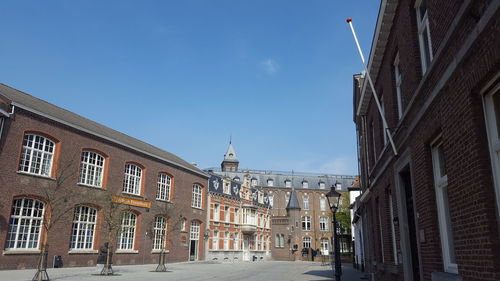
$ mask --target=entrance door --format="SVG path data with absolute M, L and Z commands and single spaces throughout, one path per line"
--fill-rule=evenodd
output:
M 411 261 L 411 274 L 413 278 L 413 281 L 420 281 L 420 266 L 418 254 L 418 245 L 416 225 L 415 218 L 415 211 L 413 197 L 413 192 L 411 182 L 411 175 L 409 167 L 401 171 L 400 174 L 403 189 L 403 193 L 406 208 L 403 210 L 407 224 L 407 229 L 409 244 L 409 252 L 407 256 Z
M 243 259 L 244 261 L 248 261 L 250 260 L 249 245 L 249 237 L 248 235 L 244 235 L 243 246 Z
M 198 260 L 198 244 L 200 232 L 200 226 L 199 222 L 195 221 L 191 221 L 190 232 L 190 240 L 189 255 L 189 259 L 190 261 L 194 261 Z

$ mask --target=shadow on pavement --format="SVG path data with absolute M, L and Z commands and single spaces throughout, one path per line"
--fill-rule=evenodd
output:
M 333 272 L 332 270 L 328 270 L 324 269 L 326 270 L 313 270 L 303 273 L 303 274 L 307 275 L 311 275 L 316 276 L 328 278 L 332 279 L 333 277 Z

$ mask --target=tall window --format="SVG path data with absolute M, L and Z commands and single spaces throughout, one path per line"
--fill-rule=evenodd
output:
M 396 236 L 394 223 L 394 219 L 393 200 L 392 195 L 393 194 L 389 193 L 389 207 L 390 215 L 391 235 L 391 239 L 393 252 L 393 256 L 394 264 L 398 264 L 397 250 L 396 245 Z
M 287 194 L 285 196 L 285 208 L 287 206 L 289 201 L 290 196 L 291 195 Z
M 306 236 L 307 237 L 303 237 L 303 248 L 311 248 L 311 238 Z
M 429 26 L 428 12 L 427 9 L 426 0 L 417 0 L 415 4 L 417 19 L 418 33 L 419 41 L 420 53 L 422 68 L 422 73 L 426 72 L 433 58 L 431 40 Z
M 320 217 L 319 226 L 320 224 L 320 231 L 328 231 L 328 218 L 326 217 Z
M 223 193 L 227 194 L 231 194 L 230 188 L 230 184 L 229 182 L 225 182 L 223 185 Z
M 240 233 L 236 232 L 234 234 L 234 250 L 238 250 L 239 248 L 239 234 Z
M 237 225 L 238 224 L 240 223 L 239 208 L 235 208 L 234 213 L 234 221 Z
M 192 190 L 192 207 L 197 208 L 202 208 L 202 188 L 200 185 L 196 184 L 194 184 Z
M 321 198 L 320 199 L 320 210 L 322 211 L 326 211 L 326 199 L 327 198 L 323 197 Z
M 7 239 L 7 250 L 22 249 L 38 249 L 40 234 L 44 211 L 44 203 L 35 199 L 27 198 L 20 198 L 13 201 L 13 203 Z
M 371 136 L 372 144 L 373 162 L 374 164 L 377 159 L 376 141 L 375 138 L 375 128 L 374 123 L 372 120 L 370 123 Z
M 458 273 L 458 270 L 455 258 L 455 251 L 452 227 L 449 209 L 448 186 L 446 164 L 442 146 L 442 141 L 439 139 L 432 144 L 432 156 L 434 175 L 434 179 L 436 198 L 437 210 L 443 258 L 444 270 L 447 272 Z
M 219 232 L 218 230 L 214 230 L 213 234 L 212 243 L 213 243 L 212 245 L 212 249 L 214 250 L 218 250 L 219 240 Z
M 224 235 L 224 250 L 229 250 L 229 240 L 230 240 L 229 236 L 229 232 L 225 232 Z
M 303 208 L 304 210 L 308 210 L 309 208 L 309 198 L 308 196 L 304 196 L 303 199 Z
M 96 220 L 96 216 L 97 210 L 93 208 L 86 206 L 77 206 L 74 210 L 74 214 L 73 221 L 71 238 L 70 247 L 72 249 L 93 249 L 94 236 L 95 230 Z
M 214 215 L 213 220 L 215 221 L 219 221 L 220 219 L 220 211 L 219 211 L 220 209 L 219 204 L 215 203 L 214 206 L 213 217 Z
M 79 183 L 96 187 L 102 187 L 103 174 L 104 168 L 104 162 L 105 160 L 103 156 L 95 152 L 91 151 L 83 151 L 82 154 L 80 168 L 80 176 Z
M 273 195 L 269 195 L 268 197 L 269 199 L 269 204 L 271 207 L 271 209 L 274 205 L 274 203 L 273 199 L 274 199 Z
M 200 223 L 197 221 L 192 221 L 190 227 L 190 240 L 199 240 L 200 230 Z
M 328 255 L 329 247 L 329 242 L 327 238 L 322 238 L 320 241 L 321 250 L 321 254 L 324 255 Z
M 379 200 L 377 197 L 375 201 L 377 209 L 377 213 L 379 237 L 380 241 L 379 240 L 380 245 L 380 249 L 381 261 L 383 263 L 385 262 L 384 245 L 384 239 L 382 221 L 381 212 L 381 208 Z
M 184 218 L 182 218 L 181 223 L 181 231 L 186 231 L 186 219 Z
M 47 176 L 51 175 L 54 153 L 55 143 L 52 141 L 42 136 L 33 134 L 25 134 L 23 142 L 23 147 L 19 170 L 20 171 L 38 175 Z
M 136 215 L 130 212 L 124 212 L 122 215 L 121 231 L 119 243 L 119 249 L 122 250 L 130 250 L 134 249 L 134 244 L 135 232 L 137 217 Z
M 267 185 L 271 187 L 274 186 L 274 182 L 273 179 L 268 179 L 267 181 Z
M 302 230 L 309 231 L 311 230 L 311 217 L 309 216 L 303 216 L 302 219 Z
M 484 109 L 487 125 L 487 131 L 489 143 L 491 164 L 493 169 L 492 170 L 496 194 L 497 210 L 497 216 L 500 216 L 500 82 L 492 85 L 491 90 L 485 95 L 483 100 L 485 109 Z
M 399 65 L 399 52 L 396 56 L 393 64 L 394 68 L 394 73 L 395 83 L 396 95 L 397 103 L 398 115 L 398 119 L 401 119 L 403 112 L 403 108 L 402 97 L 401 88 L 402 76 Z
M 167 225 L 167 221 L 165 217 L 161 216 L 156 216 L 154 221 L 153 230 L 153 250 L 160 250 L 164 249 L 166 243 Z
M 226 222 L 230 222 L 230 210 L 228 206 L 225 206 L 224 211 L 224 221 Z
M 171 177 L 168 175 L 164 173 L 159 173 L 158 177 L 157 186 L 157 190 L 156 199 L 161 200 L 169 201 L 170 199 L 171 181 Z
M 125 165 L 124 183 L 123 186 L 123 192 L 138 195 L 140 194 L 140 190 L 142 178 L 142 170 L 139 166 L 129 163 Z
M 382 127 L 382 132 L 384 144 L 384 147 L 387 143 L 388 139 L 387 135 L 388 133 L 388 127 L 387 127 L 385 122 L 381 119 Z M 384 96 L 382 96 L 381 98 L 380 96 L 381 112 L 382 116 L 386 117 L 385 116 L 385 111 Z

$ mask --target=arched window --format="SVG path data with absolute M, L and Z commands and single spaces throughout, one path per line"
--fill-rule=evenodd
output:
M 159 173 L 158 177 L 157 186 L 157 190 L 156 199 L 161 200 L 170 201 L 171 180 L 171 177 L 167 174 L 163 173 Z
M 161 216 L 156 216 L 154 221 L 153 230 L 154 231 L 153 236 L 153 250 L 161 250 L 165 248 L 166 247 L 167 225 L 167 221 L 165 217 Z
M 138 166 L 131 163 L 127 163 L 125 166 L 124 182 L 123 187 L 123 192 L 138 195 L 140 195 L 140 191 L 142 179 L 142 169 Z
M 306 236 L 307 237 L 303 237 L 303 248 L 311 248 L 311 238 Z
M 29 198 L 20 198 L 13 201 L 12 209 L 7 239 L 7 250 L 26 249 L 38 249 L 44 211 L 44 203 L 38 200 Z
M 54 154 L 55 146 L 55 142 L 52 141 L 42 136 L 33 134 L 25 134 L 23 142 L 22 156 L 21 154 L 19 171 L 26 172 L 32 174 L 47 176 L 47 177 L 51 176 Z
M 192 207 L 197 208 L 202 208 L 202 187 L 198 184 L 194 184 L 192 190 Z
M 94 249 L 94 235 L 95 231 L 96 219 L 97 210 L 93 208 L 86 206 L 75 206 L 74 213 L 72 229 L 70 244 L 70 249 Z
M 122 215 L 121 231 L 119 243 L 119 249 L 122 250 L 133 250 L 134 248 L 135 233 L 137 217 L 134 213 L 128 212 L 124 212 Z
M 81 157 L 80 172 L 80 176 L 79 183 L 96 187 L 102 187 L 104 170 L 105 158 L 101 155 L 95 152 L 91 151 L 83 151 Z

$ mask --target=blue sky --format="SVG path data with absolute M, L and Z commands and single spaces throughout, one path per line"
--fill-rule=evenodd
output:
M 357 174 L 355 132 L 352 114 L 352 75 L 363 70 L 345 17 L 352 17 L 363 50 L 368 58 L 380 1 L 290 0 L 261 0 L 95 1 L 2 1 L 0 23 L 0 82 L 6 84 L 171 152 L 204 168 L 220 165 L 231 135 L 241 168 L 345 174 Z

